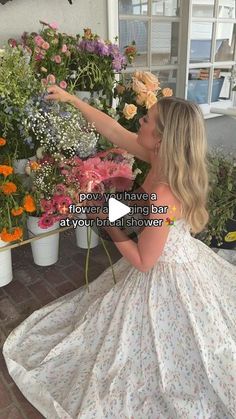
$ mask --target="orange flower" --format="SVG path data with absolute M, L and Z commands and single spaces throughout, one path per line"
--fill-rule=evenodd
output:
M 7 165 L 0 165 L 0 174 L 1 174 L 5 175 L 3 176 L 6 177 L 13 173 L 13 168 Z
M 26 195 L 26 197 L 24 199 L 24 209 L 28 212 L 34 212 L 36 209 L 36 205 L 34 199 L 31 195 Z
M 13 208 L 11 211 L 12 215 L 14 216 L 18 216 L 22 214 L 24 210 L 23 207 L 19 207 L 17 208 Z
M 0 187 L 0 188 L 5 195 L 11 195 L 11 194 L 16 192 L 17 188 L 15 184 L 12 182 L 7 182 L 1 186 Z
M 0 235 L 1 239 L 6 242 L 10 242 L 22 239 L 23 235 L 23 231 L 22 228 L 18 227 L 15 227 L 12 233 L 7 232 L 6 228 L 3 229 Z
M 33 161 L 31 163 L 30 161 L 30 166 L 31 170 L 35 171 L 39 169 L 40 165 L 41 164 L 36 163 L 38 162 Z
M 4 138 L 0 138 L 0 146 L 4 146 L 6 144 L 6 140 Z
M 172 89 L 168 88 L 164 88 L 162 91 L 163 96 L 165 97 L 169 97 L 173 95 L 173 93 Z

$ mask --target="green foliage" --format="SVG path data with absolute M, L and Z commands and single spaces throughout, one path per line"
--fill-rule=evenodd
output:
M 216 149 L 208 154 L 210 182 L 210 190 L 208 204 L 208 208 L 210 219 L 207 227 L 199 236 L 200 239 L 204 241 L 208 245 L 210 245 L 212 238 L 215 237 L 219 247 L 219 245 L 223 244 L 223 238 L 227 232 L 226 225 L 229 219 L 236 219 L 236 157 L 231 154 L 225 155 L 220 149 Z

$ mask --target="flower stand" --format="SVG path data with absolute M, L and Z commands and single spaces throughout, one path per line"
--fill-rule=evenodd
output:
M 11 253 L 11 249 L 6 249 L 5 251 L 1 251 L 0 254 L 0 287 L 2 287 L 8 284 L 13 279 L 12 264 Z M 0 239 L 0 248 L 1 248 L 8 245 L 9 244 L 5 242 Z
M 56 263 L 59 257 L 59 232 L 55 232 L 55 234 L 31 242 L 31 246 L 34 262 L 36 265 L 43 266 L 49 266 Z M 53 226 L 46 229 L 42 229 L 42 228 L 38 226 L 39 217 L 29 216 L 27 220 L 27 225 L 29 238 L 55 230 L 59 228 L 59 221 L 53 224 Z

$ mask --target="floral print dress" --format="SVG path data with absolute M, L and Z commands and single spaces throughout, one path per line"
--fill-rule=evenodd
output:
M 2 350 L 11 376 L 26 398 L 48 419 L 229 419 L 236 418 L 236 267 L 220 257 L 204 244 L 191 236 L 188 224 L 182 218 L 171 227 L 162 255 L 152 269 L 145 273 L 138 271 L 123 257 L 113 265 L 118 283 L 114 285 L 110 266 L 91 284 L 89 294 L 85 286 L 71 292 L 34 312 L 8 336 Z

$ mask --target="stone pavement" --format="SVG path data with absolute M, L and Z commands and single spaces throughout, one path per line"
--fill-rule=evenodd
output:
M 60 259 L 55 265 L 48 267 L 40 267 L 35 265 L 32 258 L 30 245 L 25 245 L 12 250 L 14 277 L 13 281 L 5 287 L 0 287 L 0 339 L 1 349 L 6 338 L 11 331 L 35 310 L 45 305 L 51 301 L 85 284 L 84 271 L 85 257 L 87 251 L 76 246 L 75 235 L 74 231 L 70 230 L 60 234 Z M 24 397 L 9 375 L 5 363 L 1 350 L 0 352 L 0 419 L 39 419 L 43 417 Z M 110 265 L 102 245 L 90 250 L 89 280 L 92 281 Z M 117 261 L 121 256 L 115 245 L 111 241 L 106 241 L 113 263 Z M 231 251 L 215 249 L 220 255 L 236 265 L 236 251 Z
M 30 245 L 25 245 L 12 250 L 13 270 L 14 280 L 4 287 L 0 287 L 0 380 L 0 419 L 38 419 L 43 417 L 24 397 L 9 375 L 2 353 L 2 347 L 6 338 L 11 331 L 35 310 L 85 284 L 84 271 L 85 259 L 87 250 L 76 247 L 75 231 L 69 230 L 60 234 L 60 257 L 58 262 L 54 265 L 47 267 L 41 267 L 34 264 L 31 252 Z M 109 262 L 103 247 L 100 243 L 96 248 L 91 249 L 90 253 L 89 276 L 89 282 L 93 280 L 109 266 Z M 122 256 L 115 246 L 111 241 L 106 241 L 113 264 Z

